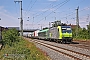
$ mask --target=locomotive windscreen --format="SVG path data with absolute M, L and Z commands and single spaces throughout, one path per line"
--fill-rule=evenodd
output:
M 61 26 L 62 32 L 63 33 L 71 33 L 72 32 L 71 27 L 72 26 Z

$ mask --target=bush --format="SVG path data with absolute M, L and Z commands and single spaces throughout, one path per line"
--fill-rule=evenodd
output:
M 85 28 L 79 28 L 78 32 L 76 32 L 77 30 L 76 29 L 72 29 L 73 34 L 73 38 L 80 39 L 90 39 L 89 36 L 88 30 Z M 78 33 L 77 37 L 76 34 L 76 33 Z
M 42 54 L 44 53 L 40 53 L 40 52 L 33 43 L 31 43 L 24 39 L 19 37 L 18 35 L 19 35 L 18 31 L 15 29 L 9 29 L 11 30 L 4 31 L 2 32 L 3 38 L 3 43 L 5 47 L 0 50 L 0 60 L 47 60 L 47 57 Z M 20 38 L 20 39 L 19 40 L 19 38 Z
M 4 45 L 7 45 L 12 46 L 14 43 L 19 41 L 19 35 L 18 37 L 19 33 L 16 29 L 10 29 L 8 30 L 4 30 L 2 33 L 2 40 Z
M 17 42 L 12 46 L 10 46 L 6 45 L 5 48 L 3 48 L 0 52 L 0 60 L 49 60 L 48 57 L 45 56 L 43 52 L 38 49 L 33 43 L 29 42 L 26 40 L 23 39 L 21 40 L 18 42 Z M 8 56 L 7 57 L 7 55 L 8 55 Z

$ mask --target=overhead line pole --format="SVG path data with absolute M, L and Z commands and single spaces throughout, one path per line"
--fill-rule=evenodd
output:
M 20 30 L 20 35 L 23 36 L 23 24 L 22 13 L 22 1 L 13 1 L 16 3 L 16 2 L 20 3 L 19 2 L 21 3 L 21 9 L 20 7 L 21 11 L 21 13 L 20 13 L 21 15 L 20 20 L 21 18 L 20 24 L 20 28 L 21 32 Z
M 77 27 L 76 32 L 76 36 L 78 36 L 79 26 L 79 16 L 78 15 L 79 5 L 76 10 L 76 23 Z

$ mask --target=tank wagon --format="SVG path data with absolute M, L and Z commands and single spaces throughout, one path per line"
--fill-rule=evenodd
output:
M 63 43 L 72 42 L 73 38 L 72 37 L 72 33 L 71 26 L 59 26 L 57 27 L 53 27 L 48 29 L 42 30 L 41 29 L 38 33 L 38 37 L 39 39 L 43 39 L 51 41 L 59 42 Z

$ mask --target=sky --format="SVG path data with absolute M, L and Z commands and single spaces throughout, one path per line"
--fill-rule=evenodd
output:
M 22 7 L 23 11 L 22 9 L 23 19 L 23 25 L 24 29 L 35 29 L 39 28 L 40 29 L 42 25 L 42 28 L 47 27 L 49 27 L 49 22 L 53 22 L 59 20 L 61 20 L 61 22 L 69 24 L 71 24 L 75 25 L 76 23 L 76 10 L 79 5 L 79 23 L 82 28 L 89 24 L 90 20 L 90 0 L 0 0 L 0 26 L 7 27 L 20 27 L 20 19 L 17 18 L 20 18 L 20 2 L 19 3 L 17 2 L 16 3 L 13 1 L 18 1 L 22 1 Z

